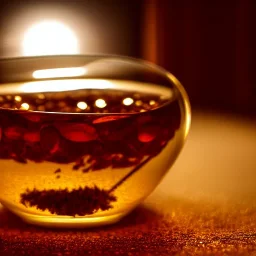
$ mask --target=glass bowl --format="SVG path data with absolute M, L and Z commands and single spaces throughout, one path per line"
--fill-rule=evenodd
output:
M 140 60 L 117 56 L 73 56 L 69 55 L 7 59 L 0 59 L 0 202 L 8 209 L 29 223 L 45 226 L 62 227 L 88 227 L 115 223 L 131 211 L 153 191 L 171 167 L 181 150 L 190 127 L 190 104 L 185 90 L 175 77 L 161 68 Z

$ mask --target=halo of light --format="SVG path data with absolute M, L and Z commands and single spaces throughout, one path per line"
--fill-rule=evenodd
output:
M 22 100 L 21 96 L 18 96 L 18 95 L 14 97 L 15 101 L 19 102 L 23 101 Z
M 123 99 L 123 104 L 127 106 L 131 106 L 129 105 L 133 104 L 134 100 L 133 99 L 128 97 L 128 98 Z
M 153 106 L 154 105 L 157 103 L 153 100 L 150 100 L 149 105 Z
M 140 100 L 137 100 L 135 103 L 136 106 L 140 106 L 144 103 Z
M 107 106 L 107 105 L 104 99 L 98 99 L 95 101 L 95 105 L 99 108 L 103 108 Z
M 30 106 L 29 105 L 28 103 L 22 103 L 21 105 L 21 109 L 26 110 L 28 110 Z
M 78 102 L 77 105 L 78 108 L 82 110 L 84 110 L 89 106 L 85 103 L 87 102 Z
M 39 23 L 35 24 L 31 27 L 25 32 L 23 41 L 22 45 L 23 51 L 23 55 L 27 56 L 46 55 L 72 54 L 79 53 L 78 45 L 78 41 L 73 31 L 68 27 L 60 22 L 54 21 L 48 20 L 50 21 L 43 21 Z

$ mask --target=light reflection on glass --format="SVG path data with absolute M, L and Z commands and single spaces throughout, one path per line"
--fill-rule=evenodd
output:
M 153 100 L 150 100 L 149 105 L 151 105 L 151 106 L 156 104 L 157 103 Z
M 107 105 L 104 99 L 98 99 L 95 101 L 95 105 L 99 108 L 103 108 L 107 106 Z
M 21 105 L 21 109 L 26 110 L 30 109 L 29 108 L 29 104 L 27 103 L 22 103 Z
M 123 100 L 123 104 L 127 106 L 131 106 L 129 105 L 133 104 L 134 100 L 131 98 L 126 98 Z
M 87 102 L 78 102 L 77 105 L 78 108 L 82 110 L 84 110 L 89 106 L 85 103 Z
M 22 99 L 21 96 L 16 96 L 14 97 L 15 101 L 20 102 L 21 102 Z
M 144 103 L 140 100 L 137 100 L 135 103 L 136 106 L 140 106 Z
M 33 77 L 37 79 L 47 78 L 51 78 L 70 77 L 75 77 L 85 75 L 87 71 L 86 70 L 85 68 L 81 67 L 72 67 L 68 68 L 61 68 L 51 69 L 37 70 L 33 72 Z
M 37 97 L 42 100 L 45 99 L 45 95 L 43 94 L 38 94 Z
M 69 79 L 67 80 L 59 80 L 39 81 L 29 82 L 22 84 L 20 88 L 22 92 L 27 92 L 25 93 L 34 92 L 51 92 L 70 91 L 84 89 L 109 89 L 114 88 L 114 84 L 109 81 L 105 80 L 82 79 Z

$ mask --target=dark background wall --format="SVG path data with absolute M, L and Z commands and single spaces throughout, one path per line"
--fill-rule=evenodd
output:
M 230 111 L 238 113 L 251 114 L 256 114 L 256 99 L 255 61 L 256 8 L 256 1 L 252 0 L 217 0 L 211 1 L 197 0 L 193 1 L 179 0 L 150 0 L 144 2 L 149 17 L 148 21 L 151 27 L 147 41 L 151 38 L 153 45 L 148 51 L 145 56 L 174 73 L 179 78 L 186 88 L 190 97 L 193 106 L 204 109 L 209 108 Z M 156 36 L 156 42 L 153 41 Z M 148 44 L 145 40 L 144 44 Z
M 194 108 L 207 109 L 213 109 L 251 115 L 255 115 L 256 111 L 255 59 L 256 7 L 256 0 L 216 0 L 212 1 L 198 0 L 191 1 L 187 0 L 147 0 L 127 1 L 113 0 L 49 1 L 8 1 L 0 3 L 0 57 L 21 55 L 20 46 L 21 38 L 26 28 L 30 25 L 43 19 L 58 19 L 73 28 L 79 39 L 81 47 L 81 53 L 110 53 L 126 55 L 147 59 L 162 66 L 177 76 L 187 90 Z

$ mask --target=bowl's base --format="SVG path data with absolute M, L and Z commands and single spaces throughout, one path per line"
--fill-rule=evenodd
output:
M 80 217 L 58 216 L 43 216 L 20 211 L 16 209 L 10 208 L 3 204 L 3 206 L 26 222 L 27 223 L 39 226 L 51 228 L 88 228 L 107 225 L 113 224 L 117 222 L 126 215 L 131 211 L 122 212 L 117 214 L 105 216 L 95 217 Z

